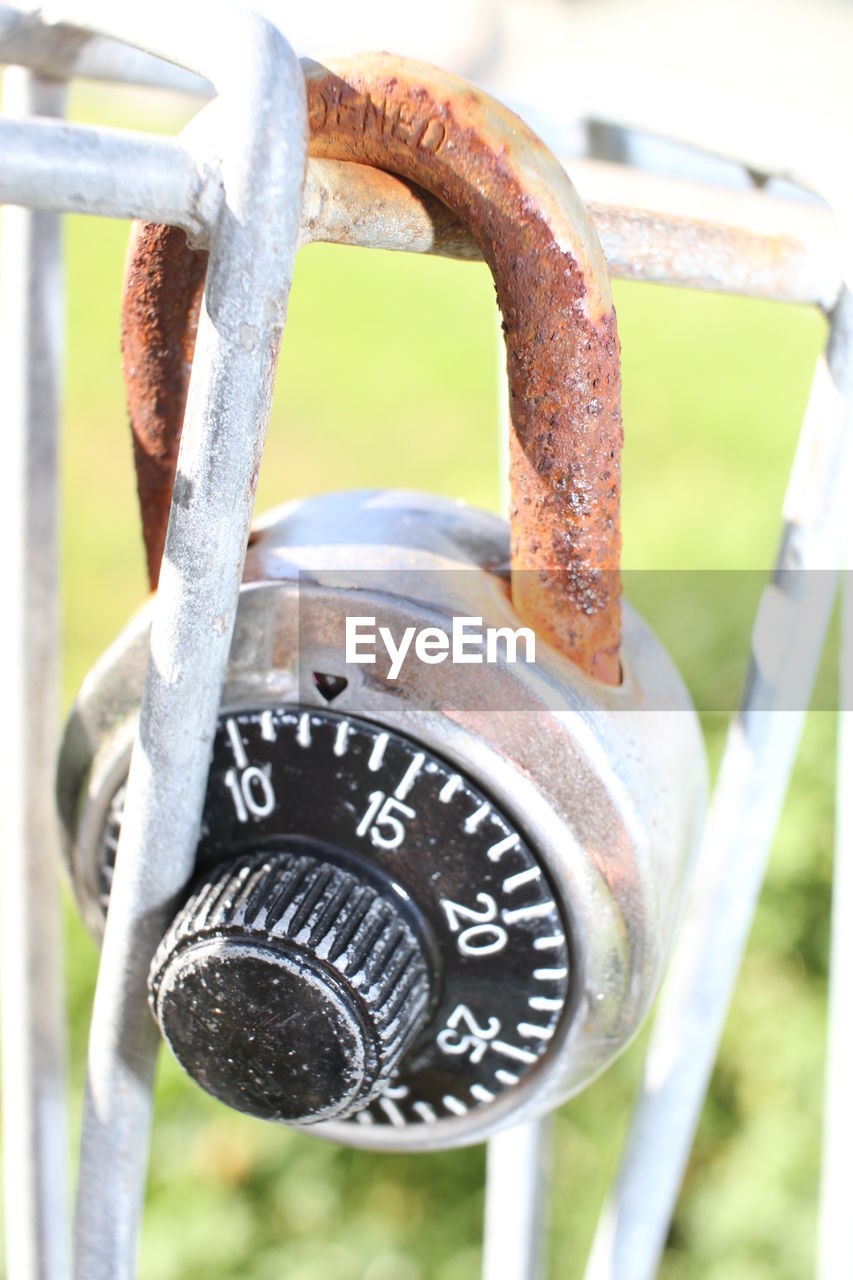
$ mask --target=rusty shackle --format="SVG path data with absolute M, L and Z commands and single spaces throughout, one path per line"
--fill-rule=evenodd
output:
M 511 418 L 510 463 L 512 600 L 521 618 L 587 673 L 612 685 L 619 682 L 620 600 L 620 477 L 621 429 L 619 347 L 608 273 L 601 247 L 582 202 L 561 166 L 536 136 L 511 112 L 461 79 L 408 60 L 372 54 L 342 63 L 334 70 L 306 62 L 311 156 L 369 164 L 412 181 L 438 197 L 469 229 L 493 275 L 506 338 Z M 151 587 L 156 586 L 165 538 L 207 259 L 207 252 L 190 249 L 182 230 L 145 224 L 137 228 L 131 248 L 124 301 L 122 351 Z

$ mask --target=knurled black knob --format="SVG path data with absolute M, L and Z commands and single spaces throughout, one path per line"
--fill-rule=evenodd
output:
M 245 858 L 215 869 L 178 914 L 154 957 L 149 977 L 149 1002 L 163 1035 L 183 1068 L 207 1091 L 237 1109 L 261 1117 L 303 1124 L 353 1115 L 382 1092 L 424 1022 L 430 995 L 430 972 L 424 947 L 402 910 L 351 871 L 299 852 Z

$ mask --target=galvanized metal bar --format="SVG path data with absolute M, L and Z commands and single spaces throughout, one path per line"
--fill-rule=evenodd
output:
M 194 120 L 181 139 L 46 120 L 0 120 L 0 201 L 38 209 L 150 221 L 183 227 L 199 245 L 207 245 L 221 196 L 218 167 L 203 158 L 213 152 L 219 111 L 214 107 Z M 441 202 L 400 179 L 368 166 L 313 158 L 306 173 L 300 244 L 314 240 L 473 258 L 481 257 L 473 240 Z
M 299 245 L 315 242 L 337 243 L 396 251 L 423 253 L 474 260 L 481 260 L 481 253 L 469 232 L 442 202 L 426 191 L 394 175 L 367 165 L 312 157 L 308 162 Z
M 487 1144 L 487 1175 L 482 1280 L 537 1280 L 544 1274 L 547 1208 L 549 1201 L 552 1124 L 549 1116 L 497 1133 Z
M 836 219 L 827 207 L 755 193 L 734 192 L 634 172 L 618 165 L 572 160 L 565 167 L 589 210 L 612 276 L 831 308 L 841 293 L 843 256 Z M 430 201 L 392 175 L 330 161 L 311 160 L 309 166 L 301 241 L 319 240 L 470 258 L 479 256 L 472 240 L 436 201 Z
M 65 1048 L 62 936 L 59 894 L 59 843 L 52 784 L 58 737 L 59 687 L 58 545 L 58 434 L 63 322 L 61 237 L 59 219 L 54 215 L 6 208 L 0 220 L 0 384 L 3 388 L 4 454 L 0 507 L 4 553 L 4 628 L 7 648 L 2 669 L 3 766 L 0 770 L 2 994 L 3 1100 L 7 1267 L 16 1280 L 63 1280 L 68 1273 L 70 1233 L 68 1213 Z M 64 107 L 64 86 L 16 69 L 5 74 L 3 106 L 8 116 L 33 112 L 60 116 Z
M 181 68 L 122 43 L 85 32 L 66 24 L 44 22 L 39 6 L 0 4 L 0 61 L 28 68 L 46 77 L 67 79 L 78 77 L 185 92 L 205 98 L 213 95 L 213 87 L 208 81 Z
M 486 1191 L 484 1223 L 482 1280 L 502 1280 L 509 1276 L 522 1280 L 538 1280 L 544 1272 L 547 1216 L 550 1194 L 552 1120 L 550 1116 L 545 1116 L 494 1135 L 487 1144 Z M 500 314 L 496 313 L 495 331 L 496 341 L 498 466 L 501 510 L 507 514 L 510 505 L 509 474 L 510 405 L 506 374 L 506 346 Z
M 212 741 L 230 643 L 298 231 L 307 140 L 306 90 L 299 65 L 278 29 L 251 12 L 228 8 L 212 24 L 208 13 L 151 2 L 131 12 L 108 4 L 79 5 L 74 12 L 116 34 L 209 73 L 219 92 L 219 143 L 225 199 L 211 237 L 209 266 L 163 567 L 154 613 L 151 648 L 93 1010 L 78 1195 L 75 1273 L 79 1280 L 121 1280 L 132 1275 L 145 1178 L 157 1033 L 146 1006 L 146 979 L 150 961 L 180 891 L 192 873 Z
M 785 504 L 783 537 L 774 581 L 764 592 L 753 636 L 750 672 L 740 711 L 730 726 L 699 863 L 670 972 L 654 1024 L 643 1081 L 618 1179 L 602 1214 L 586 1274 L 587 1280 L 648 1280 L 656 1274 L 719 1043 L 793 764 L 833 604 L 842 555 L 844 519 L 849 519 L 853 386 L 853 296 L 846 289 L 833 317 L 826 357 L 819 362 Z
M 840 293 L 842 256 L 835 219 L 827 208 L 755 193 L 737 193 L 651 176 L 599 162 L 573 162 L 566 166 L 586 203 L 601 240 L 612 276 L 831 307 Z M 0 122 L 0 198 L 31 207 L 151 220 L 184 227 L 199 243 L 204 243 L 218 197 L 215 169 L 195 162 L 203 116 L 187 132 L 192 144 L 135 133 L 41 121 Z M 309 163 L 299 243 L 321 241 L 473 259 L 481 256 L 473 240 L 441 202 L 393 176 L 365 166 L 313 158 Z
M 573 158 L 566 165 L 595 222 L 613 275 L 821 306 L 831 310 L 841 293 L 840 251 L 837 231 L 830 211 L 753 192 L 732 191 L 702 183 L 688 183 L 626 167 Z M 46 23 L 35 13 L 0 4 L 0 50 L 55 74 L 93 75 L 174 86 L 169 78 L 187 74 L 157 59 L 62 24 Z M 743 153 L 743 163 L 769 173 L 785 171 L 784 158 L 767 149 L 767 129 L 761 135 L 765 154 L 757 158 L 756 145 L 735 148 L 730 154 Z M 376 243 L 379 247 L 404 248 L 402 243 L 385 244 L 381 210 L 378 227 L 364 242 L 338 226 L 312 238 L 337 240 L 341 235 L 349 243 Z M 208 81 L 191 75 L 181 86 L 206 97 L 214 91 Z M 699 154 L 703 149 L 692 139 L 684 144 Z M 738 121 L 738 142 L 743 143 L 743 119 Z M 428 228 L 422 228 L 415 236 L 429 239 Z M 643 122 L 633 126 L 638 136 L 644 134 Z M 429 245 L 414 251 L 441 252 Z M 601 197 L 603 187 L 619 194 Z M 400 228 L 391 226 L 391 240 L 395 240 Z M 125 68 L 122 57 L 138 60 Z
M 566 162 L 566 169 L 588 206 L 613 276 L 798 303 L 813 303 L 830 311 L 841 294 L 844 256 L 838 223 L 831 209 L 817 202 L 782 198 L 762 191 L 734 191 L 708 184 L 655 175 L 619 165 L 587 160 Z
M 835 849 L 833 873 L 826 1072 L 821 1181 L 818 1227 L 818 1280 L 841 1280 L 849 1274 L 853 1245 L 853 1217 L 850 1212 L 851 1156 L 853 1149 L 853 1021 L 850 994 L 853 984 L 853 522 L 849 522 L 847 565 L 842 584 L 841 641 L 839 684 Z
M 206 237 L 221 197 L 214 171 L 200 172 L 191 153 L 177 140 L 139 133 L 37 120 L 18 121 L 0 120 L 0 201 L 59 212 L 95 213 L 114 218 L 139 218 L 163 222 L 182 227 L 195 237 Z

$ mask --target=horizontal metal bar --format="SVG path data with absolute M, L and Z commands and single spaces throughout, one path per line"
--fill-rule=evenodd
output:
M 574 161 L 565 165 L 592 217 L 613 276 L 832 308 L 842 288 L 840 238 L 834 214 L 822 204 L 776 198 L 759 192 L 740 193 L 638 173 L 622 166 L 592 161 Z M 301 240 L 322 240 L 467 258 L 479 256 L 475 244 L 439 202 L 393 176 L 334 162 L 309 161 Z
M 441 201 L 424 190 L 389 173 L 363 165 L 346 162 L 309 158 L 303 202 L 300 244 L 319 241 L 476 260 L 481 258 L 480 251 L 468 231 Z
M 34 8 L 0 4 L 0 62 L 26 67 L 46 77 L 66 79 L 77 77 L 185 92 L 206 98 L 214 94 L 209 81 L 161 59 L 113 40 L 94 35 L 63 23 L 48 24 Z
M 589 207 L 614 276 L 831 307 L 841 289 L 839 236 L 833 214 L 823 206 L 754 193 L 744 195 L 636 173 L 620 166 L 593 162 L 574 162 L 567 169 Z M 198 159 L 206 133 L 203 112 L 187 134 L 190 146 L 180 140 L 41 120 L 0 122 L 0 200 L 38 208 L 141 218 L 181 226 L 202 244 L 218 212 L 221 191 L 216 168 Z M 439 200 L 398 178 L 363 166 L 316 159 L 309 161 L 302 216 L 301 243 L 318 240 L 465 258 L 480 256 L 470 236 Z
M 695 184 L 696 198 L 680 217 L 658 195 L 649 202 L 626 194 L 598 218 L 592 209 L 613 274 L 628 278 L 819 305 L 830 310 L 840 295 L 836 231 L 832 231 L 822 251 L 809 232 L 788 228 L 788 209 L 781 225 L 766 230 L 740 223 L 740 216 L 709 214 L 708 206 L 741 196 L 706 184 Z M 609 86 L 606 101 L 600 101 L 601 87 L 594 78 L 585 86 L 570 124 L 602 120 L 628 138 L 653 136 L 699 155 L 718 155 L 766 177 L 781 176 L 823 193 L 844 192 L 843 184 L 821 156 L 843 151 L 843 133 L 835 131 L 836 149 L 814 147 L 806 131 L 799 164 L 792 167 L 790 129 L 781 145 L 779 126 L 770 127 L 753 113 L 702 111 L 703 130 L 672 115 L 670 100 L 637 92 L 642 86 L 630 76 L 622 82 L 618 102 Z M 63 77 L 82 76 L 180 89 L 206 99 L 215 92 L 209 80 L 146 53 L 62 22 L 45 21 L 44 12 L 53 17 L 50 6 L 0 4 L 0 58 L 29 66 L 43 74 Z M 55 17 L 90 23 L 104 14 L 97 6 L 66 5 L 54 4 Z M 566 133 L 565 101 L 558 96 L 544 113 L 545 123 Z M 581 180 L 577 184 L 587 203 L 599 201 Z M 633 185 L 645 179 L 636 165 L 625 180 Z M 662 227 L 653 215 L 663 212 L 668 224 Z M 666 185 L 669 179 L 649 176 L 649 180 Z M 582 161 L 568 165 L 573 176 Z M 541 115 L 543 97 L 536 102 Z
M 114 218 L 137 218 L 179 226 L 198 237 L 205 237 L 219 207 L 222 189 L 210 169 L 203 176 L 191 154 L 178 140 L 139 133 L 59 123 L 43 119 L 19 121 L 0 118 L 0 202 L 57 212 L 95 213 Z
M 758 191 L 742 192 L 645 173 L 619 165 L 593 161 L 567 162 L 566 169 L 587 204 L 614 276 L 795 303 L 814 303 L 830 311 L 841 294 L 843 254 L 837 219 L 828 207 L 813 201 L 785 199 Z

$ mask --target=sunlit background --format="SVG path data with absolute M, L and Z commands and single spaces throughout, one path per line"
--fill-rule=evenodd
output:
M 296 496 L 365 485 L 420 487 L 498 510 L 502 466 L 497 436 L 498 345 L 493 283 L 483 266 L 313 245 L 298 258 L 258 499 L 259 511 Z M 746 959 L 661 1272 L 665 1280 L 795 1280 L 813 1270 L 822 1093 L 833 808 L 834 718 L 818 711 L 810 716 Z M 143 1280 L 471 1280 L 479 1269 L 484 1170 L 483 1149 L 415 1157 L 363 1155 L 232 1113 L 200 1092 L 163 1051 L 160 1058 L 150 1179 L 141 1250 Z M 631 569 L 763 569 L 773 564 L 787 475 L 825 322 L 808 309 L 615 283 L 624 372 L 624 564 Z M 63 454 L 64 704 L 66 710 L 86 672 L 145 596 L 146 584 L 120 364 L 119 319 L 127 226 L 103 220 L 67 219 L 69 321 Z M 549 1227 L 550 1277 L 580 1278 L 601 1201 L 615 1167 L 642 1061 L 642 1037 L 600 1081 L 557 1113 Z M 98 957 L 69 905 L 67 916 L 74 1125 L 78 1132 L 87 1028 Z M 173 98 L 81 87 L 72 96 L 74 118 L 173 130 L 186 118 L 187 106 Z M 703 664 L 732 664 L 732 638 L 721 617 L 719 631 L 703 638 Z M 718 759 L 725 717 L 708 713 L 704 719 L 711 762 Z M 477 38 L 461 5 L 459 40 Z M 425 56 L 439 60 L 434 39 Z

